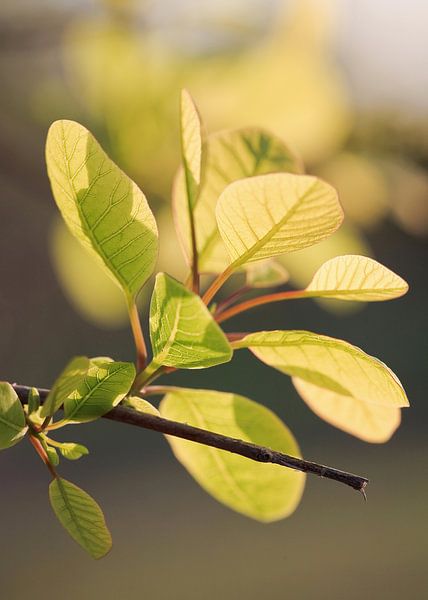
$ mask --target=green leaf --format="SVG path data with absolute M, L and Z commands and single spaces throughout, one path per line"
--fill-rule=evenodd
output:
M 218 231 L 215 210 L 218 199 L 226 186 L 236 180 L 262 174 L 283 171 L 297 173 L 302 171 L 302 164 L 283 143 L 280 139 L 258 128 L 247 128 L 223 132 L 213 135 L 208 138 L 204 148 L 205 161 L 199 194 L 194 204 L 194 217 L 196 228 L 199 267 L 202 272 L 222 272 L 229 264 L 228 254 Z M 191 232 L 187 206 L 186 181 L 184 171 L 180 169 L 176 177 L 173 190 L 173 204 L 175 225 L 186 256 L 191 261 Z
M 199 296 L 190 291 L 181 284 L 166 274 L 162 273 L 157 275 L 150 308 L 150 334 L 154 357 L 152 367 L 163 365 L 180 368 L 206 368 L 229 361 L 232 356 L 232 349 L 224 334 Z
M 89 454 L 89 450 L 84 446 L 80 444 L 71 442 L 64 442 L 57 445 L 62 455 L 69 460 L 75 460 L 79 459 L 83 456 Z
M 181 95 L 181 141 L 185 182 L 188 201 L 188 210 L 193 211 L 200 184 L 201 172 L 202 144 L 201 125 L 200 118 L 197 109 L 191 96 L 187 90 L 183 89 Z
M 47 453 L 49 459 L 53 466 L 58 466 L 59 462 L 59 458 L 56 449 L 48 445 L 44 445 L 46 453 Z
M 22 405 L 13 387 L 8 382 L 0 382 L 0 449 L 5 449 L 14 445 L 22 439 L 27 430 L 25 415 Z
M 301 498 L 305 479 L 302 473 L 273 464 L 262 464 L 235 454 L 178 438 L 166 436 L 176 457 L 203 488 L 220 502 L 237 511 L 260 521 L 268 522 L 284 518 L 294 511 Z M 182 422 L 217 433 L 263 446 L 295 456 L 300 456 L 299 448 L 292 434 L 276 415 L 263 406 L 240 395 L 204 390 L 184 389 L 167 394 L 160 404 L 161 416 L 172 420 Z
M 52 416 L 61 406 L 71 393 L 75 391 L 81 385 L 90 366 L 90 362 L 88 358 L 83 356 L 79 356 L 72 359 L 66 366 L 53 385 L 42 407 L 41 412 L 42 417 Z
M 362 401 L 358 398 L 338 393 L 312 384 L 297 377 L 293 377 L 292 381 L 298 393 L 306 403 L 318 416 L 334 426 L 367 442 L 376 443 L 382 443 L 388 441 L 400 424 L 401 418 L 401 410 L 396 407 L 382 406 Z
M 40 396 L 38 391 L 37 388 L 31 387 L 28 393 L 28 415 L 32 415 L 31 414 L 38 411 L 40 407 Z
M 248 262 L 260 260 L 314 245 L 333 233 L 340 225 L 343 219 L 343 213 L 337 198 L 337 193 L 330 185 L 312 176 L 277 173 L 237 181 L 228 186 L 221 195 L 217 205 L 216 212 L 219 229 L 232 261 L 231 268 L 236 268 Z
M 139 397 L 133 396 L 125 398 L 123 404 L 124 406 L 132 408 L 138 412 L 146 413 L 151 414 L 155 416 L 160 416 L 158 409 L 146 400 Z
M 274 260 L 268 259 L 270 260 L 247 264 L 246 273 L 246 284 L 251 287 L 256 288 L 267 288 L 280 286 L 284 284 L 288 281 L 289 275 L 286 269 L 279 263 Z
M 329 260 L 321 266 L 306 289 L 311 296 L 327 297 L 351 301 L 377 301 L 393 299 L 403 295 L 408 291 L 408 285 L 403 279 L 387 268 L 373 259 L 367 257 L 354 255 L 337 256 Z
M 51 505 L 58 519 L 74 540 L 84 548 L 93 558 L 98 559 L 108 553 L 112 545 L 111 535 L 107 528 L 102 510 L 92 497 L 72 483 L 62 478 L 55 478 L 49 486 L 49 494 Z
M 103 362 L 91 363 L 82 383 L 64 400 L 64 421 L 72 423 L 92 421 L 108 412 L 122 400 L 128 392 L 135 378 L 135 368 L 133 364 L 125 362 L 111 362 Z
M 157 229 L 155 220 L 144 195 L 134 182 L 120 170 L 106 154 L 92 135 L 85 127 L 73 121 L 61 120 L 52 124 L 47 137 L 46 156 L 48 171 L 54 197 L 63 217 L 71 232 L 92 255 L 96 256 L 116 282 L 125 292 L 129 301 L 133 300 L 153 271 L 157 255 Z
M 249 348 L 263 362 L 291 376 L 299 378 L 314 385 L 365 403 L 388 407 L 403 407 L 409 405 L 404 389 L 396 376 L 385 364 L 345 341 L 305 331 L 269 331 L 250 334 L 231 345 L 235 348 Z

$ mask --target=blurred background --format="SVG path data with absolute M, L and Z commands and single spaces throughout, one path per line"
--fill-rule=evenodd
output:
M 410 293 L 400 300 L 353 308 L 307 300 L 261 308 L 230 323 L 228 330 L 301 328 L 346 339 L 386 362 L 401 378 L 413 407 L 403 412 L 403 424 L 390 443 L 370 446 L 333 428 L 313 415 L 298 397 L 287 378 L 257 363 L 248 353 L 238 353 L 234 363 L 203 372 L 180 372 L 169 379 L 185 385 L 235 391 L 269 405 L 293 429 L 305 457 L 370 477 L 367 504 L 358 495 L 331 482 L 309 478 L 302 503 L 291 518 L 266 527 L 224 509 L 202 491 L 173 458 L 159 434 L 102 421 L 63 434 L 90 447 L 91 454 L 77 463 L 62 463 L 62 474 L 90 492 L 102 504 L 115 541 L 112 553 L 95 564 L 67 536 L 53 517 L 47 499 L 48 475 L 26 442 L 0 456 L 1 572 L 2 598 L 123 599 L 298 599 L 425 598 L 427 593 L 426 550 L 427 490 L 426 391 L 428 281 L 426 275 L 428 240 L 428 5 L 421 0 L 389 1 L 173 0 L 2 0 L 0 8 L 0 224 L 0 299 L 1 379 L 48 387 L 71 356 L 84 353 L 132 361 L 134 353 L 121 293 L 88 260 L 60 223 L 44 169 L 44 142 L 48 125 L 57 118 L 75 118 L 90 128 L 113 158 L 142 187 L 156 213 L 162 235 L 159 268 L 181 278 L 185 272 L 170 213 L 170 187 L 179 160 L 178 101 L 181 86 L 190 89 L 210 131 L 247 125 L 265 126 L 301 154 L 307 171 L 321 176 L 338 188 L 346 214 L 345 225 L 331 239 L 312 250 L 286 257 L 292 286 L 305 286 L 320 263 L 340 253 L 369 254 L 404 277 L 410 284 Z M 141 311 L 147 310 L 147 295 L 141 299 Z

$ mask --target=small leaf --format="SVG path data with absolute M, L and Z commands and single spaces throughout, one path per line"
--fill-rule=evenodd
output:
M 199 269 L 203 272 L 222 272 L 229 264 L 228 254 L 218 231 L 215 210 L 218 199 L 226 186 L 236 180 L 262 174 L 283 171 L 297 173 L 302 171 L 302 164 L 283 143 L 280 139 L 258 128 L 246 128 L 222 132 L 208 137 L 204 150 L 205 161 L 201 185 L 198 196 L 194 204 L 193 214 L 196 227 Z M 191 259 L 191 232 L 187 206 L 186 183 L 184 172 L 181 168 L 176 175 L 173 191 L 173 205 L 175 225 L 186 256 Z
M 62 478 L 55 478 L 49 486 L 49 494 L 51 505 L 58 519 L 74 540 L 79 544 L 95 559 L 103 557 L 111 548 L 112 544 L 110 532 L 107 528 L 102 510 L 92 497 L 77 486 Z
M 150 308 L 150 335 L 154 354 L 153 365 L 163 365 L 180 368 L 206 368 L 229 361 L 232 355 L 232 351 L 230 345 L 221 329 L 215 321 L 200 297 L 190 291 L 181 284 L 164 273 L 157 275 Z
M 376 443 L 382 443 L 388 441 L 400 424 L 401 418 L 400 409 L 396 407 L 382 406 L 361 401 L 355 397 L 341 394 L 314 385 L 297 377 L 293 377 L 292 381 L 298 393 L 306 403 L 318 416 L 334 426 L 367 442 Z
M 273 464 L 262 464 L 232 453 L 174 437 L 166 436 L 176 457 L 203 488 L 218 500 L 234 510 L 261 521 L 268 522 L 284 518 L 294 511 L 301 498 L 305 479 L 302 473 Z M 172 420 L 182 422 L 217 433 L 263 446 L 295 456 L 300 456 L 299 448 L 292 434 L 276 415 L 263 406 L 240 395 L 205 390 L 184 389 L 167 394 L 161 403 L 160 410 L 162 416 Z
M 56 449 L 48 445 L 44 445 L 46 453 L 47 453 L 49 459 L 53 466 L 58 466 L 59 462 L 59 458 Z
M 91 365 L 83 381 L 72 394 L 68 396 L 64 402 L 64 421 L 72 423 L 92 421 L 108 412 L 122 400 L 128 392 L 135 378 L 135 367 L 130 362 L 99 362 Z
M 286 269 L 277 261 L 270 259 L 269 260 L 248 264 L 246 270 L 246 282 L 248 286 L 255 288 L 265 288 L 276 287 L 284 284 L 289 280 L 289 275 Z
M 367 257 L 354 255 L 337 256 L 323 264 L 315 274 L 311 282 L 306 289 L 312 296 L 326 297 L 352 301 L 377 301 L 393 299 L 403 295 L 408 291 L 408 285 L 403 279 L 387 268 L 373 259 Z
M 396 376 L 385 364 L 345 341 L 305 331 L 267 331 L 250 334 L 232 344 L 234 348 L 248 348 L 264 363 L 282 372 L 317 386 L 362 402 L 387 407 L 401 407 L 408 406 L 408 400 L 400 382 Z
M 72 359 L 66 366 L 53 385 L 42 407 L 41 412 L 42 417 L 52 416 L 61 406 L 69 395 L 77 389 L 83 382 L 90 365 L 89 359 L 83 356 L 79 356 Z
M 151 414 L 155 416 L 160 416 L 158 409 L 146 400 L 139 397 L 133 396 L 129 396 L 124 399 L 123 404 L 125 406 L 132 408 L 138 412 L 146 413 Z
M 63 217 L 71 232 L 104 267 L 126 294 L 129 300 L 133 300 L 153 271 L 157 255 L 157 229 L 155 220 L 144 195 L 134 182 L 124 174 L 106 154 L 90 132 L 80 124 L 72 121 L 63 120 L 52 123 L 47 137 L 46 156 L 48 171 L 54 197 Z
M 31 387 L 28 393 L 28 415 L 32 415 L 31 414 L 38 411 L 40 407 L 40 396 L 38 391 L 37 388 Z
M 58 447 L 62 455 L 69 460 L 75 460 L 79 459 L 83 456 L 89 454 L 89 450 L 84 446 L 80 444 L 71 442 L 65 442 L 58 445 Z
M 181 140 L 183 159 L 184 172 L 188 202 L 188 210 L 193 210 L 200 183 L 201 173 L 202 142 L 200 117 L 194 102 L 188 91 L 184 89 L 181 94 Z
M 0 382 L 0 449 L 5 449 L 14 445 L 22 439 L 27 430 L 25 415 L 22 405 L 13 387 L 8 382 Z
M 228 186 L 221 195 L 216 208 L 217 221 L 221 235 L 230 255 L 234 269 L 248 262 L 260 260 L 314 245 L 333 233 L 340 225 L 343 219 L 343 213 L 337 198 L 337 193 L 330 185 L 312 176 L 277 173 L 237 181 Z

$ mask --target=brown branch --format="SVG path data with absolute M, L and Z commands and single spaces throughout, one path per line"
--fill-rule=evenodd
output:
M 188 425 L 170 420 L 147 413 L 142 413 L 123 406 L 118 406 L 102 416 L 111 420 L 152 430 L 220 449 L 243 456 L 252 460 L 264 463 L 273 463 L 299 471 L 316 475 L 342 483 L 349 486 L 365 495 L 365 489 L 369 480 L 363 477 L 278 452 L 271 449 Z M 13 384 L 15 390 L 22 403 L 26 403 L 30 387 L 21 385 Z M 42 402 L 50 391 L 45 389 L 38 389 Z

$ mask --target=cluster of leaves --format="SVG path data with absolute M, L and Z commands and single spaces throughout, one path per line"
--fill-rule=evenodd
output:
M 118 404 L 273 449 L 299 458 L 300 452 L 293 435 L 282 421 L 264 406 L 234 393 L 151 385 L 156 378 L 173 370 L 209 368 L 231 360 L 234 352 L 245 347 L 267 365 L 289 375 L 302 398 L 321 417 L 340 428 L 369 442 L 386 441 L 399 424 L 400 408 L 409 404 L 398 378 L 383 363 L 344 341 L 305 331 L 264 331 L 248 334 L 224 333 L 219 323 L 258 304 L 303 297 L 319 297 L 358 301 L 381 301 L 400 296 L 407 291 L 407 284 L 398 276 L 375 261 L 362 256 L 341 256 L 324 263 L 305 289 L 264 294 L 263 289 L 282 285 L 288 277 L 275 256 L 314 245 L 336 231 L 344 217 L 334 188 L 315 177 L 303 174 L 301 163 L 279 139 L 257 128 L 229 131 L 203 139 L 200 117 L 190 96 L 185 90 L 181 98 L 181 135 L 183 163 L 174 182 L 173 203 L 175 222 L 191 271 L 188 280 L 182 284 L 164 273 L 157 274 L 151 301 L 149 325 L 152 357 L 149 361 L 136 305 L 137 295 L 154 271 L 158 247 L 157 225 L 142 191 L 111 161 L 88 130 L 76 122 L 61 120 L 50 126 L 45 155 L 54 198 L 71 233 L 98 260 L 124 292 L 137 351 L 137 365 L 105 358 L 76 357 L 65 367 L 42 405 L 36 389 L 32 389 L 23 406 L 11 384 L 0 383 L 0 448 L 8 448 L 27 435 L 51 473 L 50 498 L 54 512 L 73 538 L 95 558 L 105 555 L 112 543 L 100 508 L 88 494 L 56 474 L 59 456 L 74 460 L 89 452 L 81 444 L 57 442 L 47 435 L 67 425 L 90 422 L 106 414 Z M 238 455 L 168 435 L 174 454 L 201 486 L 221 502 L 250 517 L 267 522 L 282 518 L 294 511 L 303 491 L 305 474 L 276 465 L 257 463 Z M 236 272 L 244 273 L 247 283 L 217 305 L 211 301 L 223 284 Z M 203 296 L 200 292 L 200 274 L 215 276 Z M 158 409 L 145 399 L 154 394 L 164 395 Z M 242 295 L 252 292 L 251 298 L 239 304 Z

